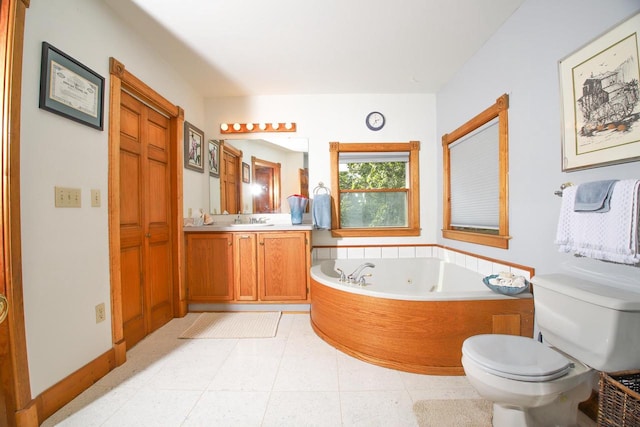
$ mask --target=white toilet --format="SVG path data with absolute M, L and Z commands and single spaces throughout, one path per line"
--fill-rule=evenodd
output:
M 545 344 L 530 338 L 508 335 L 476 335 L 465 340 L 462 349 L 462 365 L 471 384 L 482 397 L 493 402 L 493 426 L 577 426 L 578 403 L 588 399 L 598 378 L 598 371 L 610 372 L 640 368 L 640 289 L 618 288 L 560 274 L 536 276 L 534 283 L 535 316 Z

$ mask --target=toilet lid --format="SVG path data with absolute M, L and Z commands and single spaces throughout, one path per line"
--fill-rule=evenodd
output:
M 467 339 L 463 342 L 462 352 L 465 356 L 483 367 L 486 371 L 501 377 L 523 381 L 536 382 L 550 381 L 566 374 L 573 365 L 571 361 L 562 355 L 543 344 L 530 338 L 508 335 L 487 334 L 474 336 Z

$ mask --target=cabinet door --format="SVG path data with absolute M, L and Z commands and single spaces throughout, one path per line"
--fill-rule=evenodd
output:
M 267 301 L 307 300 L 307 295 L 309 268 L 308 233 L 294 231 L 292 232 L 271 232 L 258 234 L 258 286 L 260 300 Z
M 187 296 L 189 302 L 229 301 L 233 299 L 233 254 L 232 249 L 233 235 L 229 233 L 188 233 L 186 242 L 186 272 Z
M 235 233 L 234 239 L 235 255 L 234 263 L 235 283 L 235 296 L 237 301 L 255 301 L 258 299 L 257 290 L 257 260 L 256 247 L 257 235 L 254 233 Z

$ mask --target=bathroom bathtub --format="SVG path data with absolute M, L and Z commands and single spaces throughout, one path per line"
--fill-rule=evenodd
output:
M 457 265 L 434 258 L 409 258 L 405 259 L 349 260 L 327 260 L 311 267 L 311 321 L 314 331 L 332 346 L 355 357 L 378 365 L 411 372 L 439 375 L 463 375 L 461 346 L 466 337 L 487 333 L 505 333 L 531 337 L 533 333 L 533 300 L 528 292 L 515 297 L 496 294 L 483 285 L 482 275 Z M 375 263 L 375 268 L 365 268 L 362 273 L 373 275 L 366 278 L 368 285 L 360 286 L 340 282 L 336 269 L 340 268 L 348 275 L 364 262 Z

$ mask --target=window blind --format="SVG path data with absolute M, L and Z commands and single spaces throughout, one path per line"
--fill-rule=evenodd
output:
M 450 147 L 450 167 L 451 225 L 455 227 L 465 227 L 487 229 L 499 229 L 499 155 L 498 120 L 495 119 Z
M 341 152 L 339 156 L 339 164 L 358 163 L 402 162 L 409 162 L 409 152 Z

